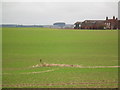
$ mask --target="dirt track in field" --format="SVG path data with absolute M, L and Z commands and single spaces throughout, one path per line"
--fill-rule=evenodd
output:
M 120 67 L 120 66 L 86 66 L 76 65 L 62 64 L 39 64 L 35 65 L 31 66 L 33 67 L 29 67 L 29 70 L 31 68 L 44 67 L 51 67 L 55 66 L 62 67 L 70 67 L 83 68 L 116 68 Z M 38 74 L 43 73 L 50 72 L 58 70 L 59 69 L 52 69 L 50 70 L 42 71 L 34 72 L 30 72 L 18 73 L 19 74 Z M 1 73 L 4 75 L 13 75 L 15 73 Z
M 58 69 L 52 69 L 50 70 L 42 71 L 34 72 L 30 72 L 18 73 L 19 74 L 38 74 L 42 73 L 51 72 L 56 70 Z M 3 75 L 12 75 L 17 73 L 3 73 Z
M 13 84 L 9 85 L 7 84 L 3 84 L 2 87 L 33 87 L 46 86 L 59 86 L 72 85 L 87 85 L 85 86 L 90 85 L 103 85 L 104 83 L 104 86 L 108 84 L 118 84 L 118 82 L 86 82 L 76 83 L 72 82 L 74 83 L 56 83 L 42 84 Z M 117 86 L 116 85 L 116 87 L 117 87 Z
M 39 64 L 31 66 L 34 68 L 37 67 L 50 67 L 54 66 L 65 67 L 72 67 L 85 68 L 116 68 L 120 67 L 120 66 L 87 66 L 75 65 L 63 64 Z

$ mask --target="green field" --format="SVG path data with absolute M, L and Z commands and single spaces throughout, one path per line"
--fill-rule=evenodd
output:
M 38 28 L 3 28 L 2 33 L 2 54 L 3 62 L 2 60 L 3 70 L 2 82 L 4 88 L 15 87 L 22 88 L 20 87 L 41 88 L 55 88 L 53 87 L 60 88 L 62 87 L 67 88 L 114 88 L 118 87 L 118 68 L 114 67 L 112 67 L 106 68 L 108 67 L 100 68 L 87 68 L 88 66 L 92 67 L 97 66 L 118 66 L 118 31 L 116 30 L 68 30 L 58 29 Z M 70 67 L 61 67 L 57 66 L 49 67 L 38 67 L 34 68 L 31 66 L 35 65 L 40 64 L 39 60 L 42 59 L 43 64 L 44 63 L 51 64 L 55 64 L 80 65 L 85 67 L 86 68 Z

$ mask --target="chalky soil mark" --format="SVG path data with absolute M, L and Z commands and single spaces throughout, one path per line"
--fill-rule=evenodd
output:
M 80 68 L 119 68 L 120 66 L 86 66 L 76 65 L 62 64 L 36 64 L 38 65 L 34 65 L 30 68 L 44 67 L 51 67 L 55 66 L 62 67 L 67 67 Z M 56 71 L 57 70 L 61 68 L 56 68 L 58 69 L 53 69 L 44 71 L 32 72 L 16 73 L 19 74 L 38 74 L 43 73 Z M 15 73 L 3 73 L 3 75 L 12 75 Z
M 65 67 L 72 67 L 85 68 L 116 68 L 120 67 L 120 66 L 87 66 L 75 65 L 63 64 L 39 64 L 31 66 L 34 68 L 37 67 L 50 67 L 54 66 Z
M 50 72 L 57 70 L 59 69 L 52 69 L 50 70 L 42 71 L 34 72 L 30 72 L 18 73 L 16 74 L 37 74 Z M 13 75 L 17 73 L 15 73 L 3 73 L 3 75 Z

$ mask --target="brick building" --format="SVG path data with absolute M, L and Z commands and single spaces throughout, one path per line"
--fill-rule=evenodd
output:
M 105 20 L 84 20 L 86 21 L 82 22 L 81 27 L 81 29 L 104 29 L 105 26 L 104 21 Z
M 105 23 L 106 27 L 104 28 L 109 29 L 118 29 L 118 19 L 114 17 L 116 16 L 113 16 L 113 19 L 108 19 L 108 17 L 106 17 Z
M 106 17 L 106 20 L 86 20 L 82 22 L 79 28 L 75 28 L 76 29 L 120 29 L 120 20 L 118 20 L 117 17 L 116 19 L 114 15 L 112 19 L 108 19 L 108 17 Z M 75 23 L 76 26 L 74 27 L 76 27 L 78 26 L 78 22 Z

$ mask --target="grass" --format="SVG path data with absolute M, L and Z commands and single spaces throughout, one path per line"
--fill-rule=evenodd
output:
M 3 64 L 3 85 L 10 84 L 8 85 L 17 84 L 41 84 L 58 83 L 56 84 L 63 83 L 70 83 L 75 82 L 73 83 L 90 82 L 104 82 L 102 81 L 117 82 L 118 80 L 118 69 L 116 68 L 81 68 L 59 67 L 49 67 L 31 68 L 27 68 L 40 63 L 39 62 L 39 60 L 42 59 L 42 61 L 47 63 L 66 64 L 71 64 L 87 66 L 117 66 L 118 64 L 118 31 L 116 30 L 63 30 L 59 29 L 37 28 L 3 28 L 2 32 L 3 32 Z M 48 86 L 41 85 L 23 86 L 26 87 L 44 87 L 42 88 L 49 87 L 117 87 L 116 83 L 112 85 L 110 83 L 108 84 L 91 84 L 87 84 L 81 85 L 83 84 L 67 85 L 58 85 Z M 22 74 L 20 73 L 35 72 L 45 71 L 48 70 L 55 70 L 53 71 L 44 73 L 30 74 Z M 4 74 L 5 73 L 10 73 L 8 74 Z M 13 87 L 11 86 L 6 86 L 9 87 Z

